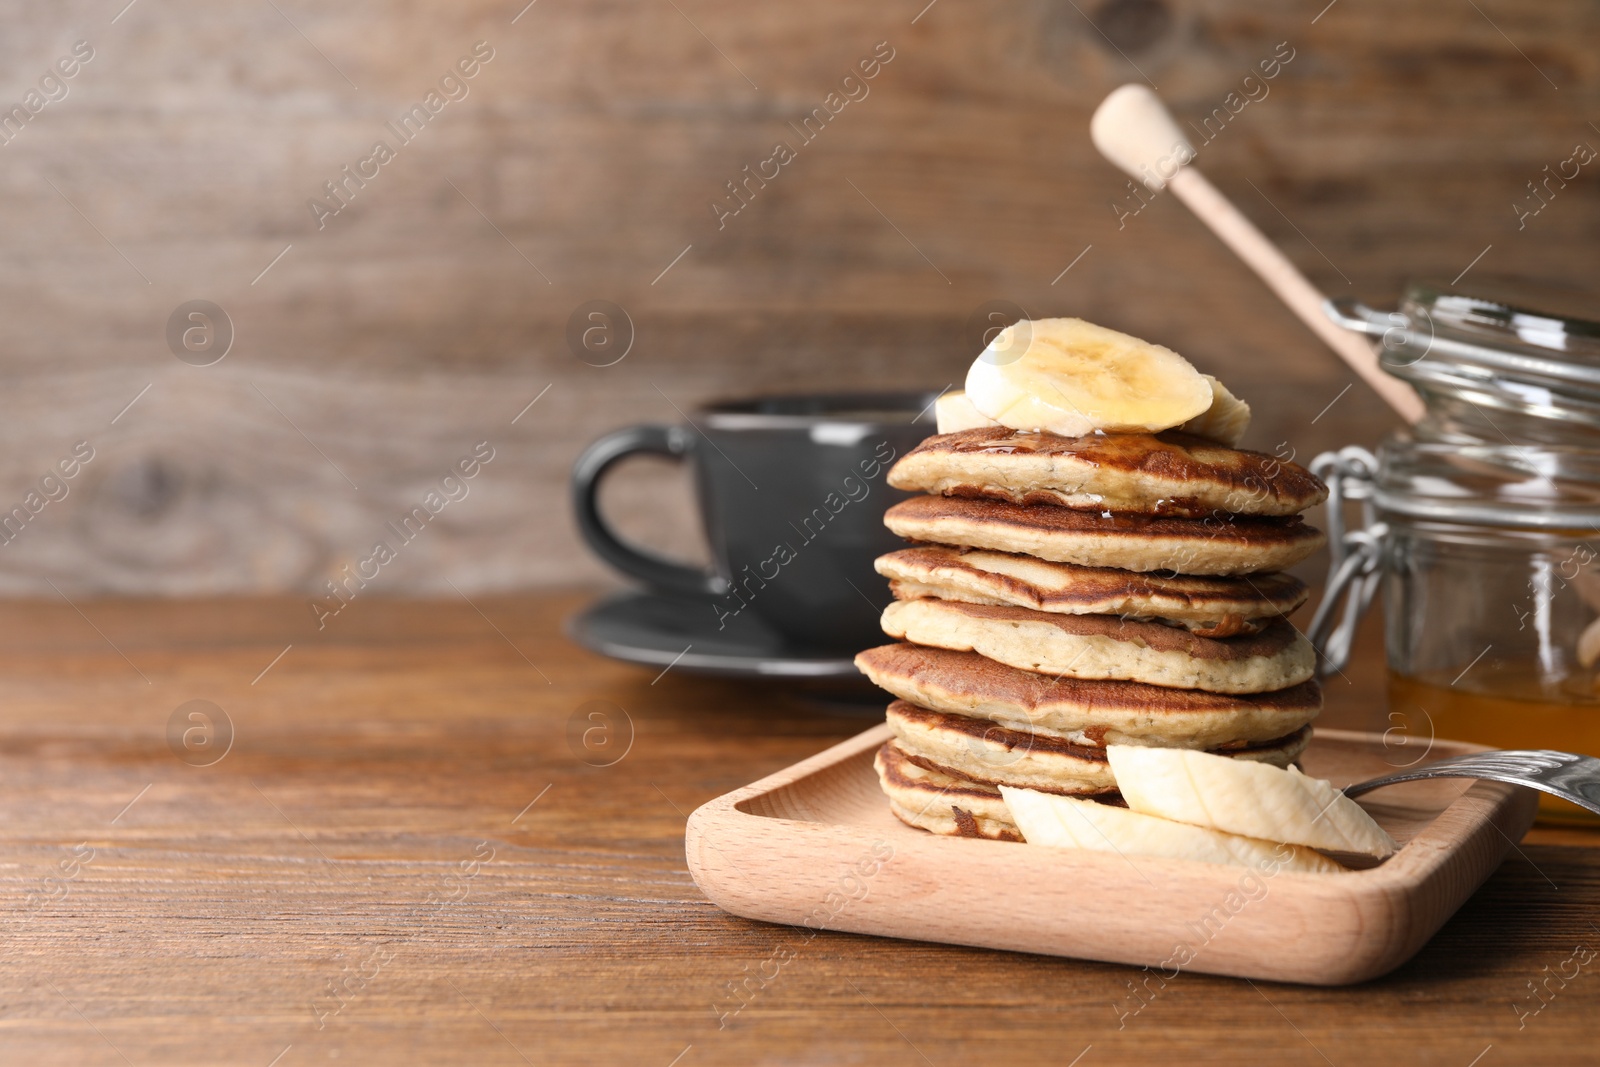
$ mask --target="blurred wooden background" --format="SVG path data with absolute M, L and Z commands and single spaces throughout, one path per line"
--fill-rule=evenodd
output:
M 1511 205 L 1580 141 L 1600 148 L 1599 7 L 1581 2 L 1307 0 L 1268 9 L 1242 0 L 957 0 L 753 5 L 722 0 L 424 0 L 356 3 L 77 0 L 0 6 L 0 107 L 14 108 L 81 39 L 95 55 L 0 148 L 4 257 L 0 261 L 0 510 L 10 510 L 79 439 L 92 442 L 96 458 L 0 552 L 0 592 L 211 592 L 309 589 L 362 554 L 478 441 L 491 441 L 496 458 L 378 581 L 388 594 L 559 584 L 602 577 L 571 531 L 564 477 L 575 452 L 600 432 L 637 421 L 676 421 L 675 409 L 722 394 L 957 382 L 973 353 L 962 324 L 982 301 L 1006 298 L 1037 314 L 1076 314 L 1174 346 L 1255 404 L 1254 447 L 1299 452 L 1379 439 L 1393 421 L 1360 384 L 1313 422 L 1353 379 L 1197 222 L 1166 197 L 1119 225 L 1112 206 L 1127 184 L 1087 143 L 1089 112 L 1118 83 L 1149 78 L 1181 117 L 1199 122 L 1285 41 L 1295 57 L 1200 155 L 1199 164 L 1323 288 L 1388 306 L 1407 276 L 1457 277 L 1489 246 L 1464 281 L 1504 274 L 1592 285 L 1600 207 L 1587 169 L 1520 231 Z M 494 58 L 320 231 L 306 204 L 353 164 L 479 40 Z M 627 528 L 688 553 L 695 548 L 683 482 L 644 463 L 610 494 Z M 577 360 L 564 341 L 568 315 L 592 298 L 625 306 L 638 334 L 626 360 L 602 369 Z M 221 363 L 192 367 L 168 351 L 167 317 L 194 298 L 222 306 L 237 336 Z M 789 129 L 885 40 L 895 57 L 810 145 Z M 784 139 L 799 155 L 720 231 L 709 204 Z

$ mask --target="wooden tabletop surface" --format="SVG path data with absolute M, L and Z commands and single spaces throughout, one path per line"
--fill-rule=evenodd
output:
M 1600 836 L 1536 828 L 1487 884 L 1412 962 L 1380 981 L 1349 989 L 1306 988 L 1183 974 L 1119 1028 L 1132 971 L 1117 966 L 827 933 L 805 942 L 789 929 L 733 918 L 703 900 L 684 869 L 683 822 L 694 806 L 859 732 L 869 722 L 765 688 L 617 665 L 574 648 L 560 636 L 560 621 L 586 599 L 579 593 L 448 602 L 357 601 L 319 632 L 301 600 L 32 603 L 0 604 L 0 808 L 6 843 L 0 862 L 7 949 L 0 967 L 0 1063 L 291 1066 L 313 1063 L 936 1065 L 1188 1062 L 1472 1065 L 1594 1063 L 1600 991 Z M 1381 655 L 1369 633 L 1347 681 L 1329 686 L 1329 724 L 1382 728 Z M 774 980 L 744 982 L 786 945 L 798 955 Z M 610 729 L 588 712 L 613 706 Z

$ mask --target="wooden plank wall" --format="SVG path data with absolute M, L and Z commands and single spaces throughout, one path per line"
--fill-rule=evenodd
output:
M 9 510 L 82 440 L 95 455 L 0 553 L 0 593 L 199 592 L 309 589 L 362 553 L 476 442 L 491 441 L 495 459 L 384 576 L 384 593 L 439 592 L 564 583 L 601 577 L 572 534 L 564 475 L 577 449 L 600 432 L 729 393 L 955 382 L 973 353 L 961 326 L 983 300 L 1011 299 L 1035 314 L 1077 314 L 1175 346 L 1256 404 L 1255 447 L 1288 443 L 1303 457 L 1344 442 L 1375 443 L 1393 422 L 1360 384 L 1312 421 L 1353 379 L 1170 197 L 1118 222 L 1125 181 L 1088 146 L 1087 117 L 1112 86 L 1147 77 L 1185 120 L 1209 115 L 1261 60 L 1293 52 L 1267 89 L 1201 149 L 1199 164 L 1321 287 L 1386 304 L 1408 276 L 1470 273 L 1592 285 L 1600 206 L 1588 168 L 1521 230 L 1511 204 L 1580 141 L 1600 148 L 1596 39 L 1600 9 L 1583 2 L 1313 0 L 1268 6 L 1236 0 L 963 0 L 757 4 L 719 0 L 425 0 L 345 3 L 80 0 L 43 6 L 14 1 L 0 7 L 0 108 L 37 106 L 1 146 L 0 504 Z M 633 470 L 610 498 L 628 528 L 689 552 L 695 543 L 681 479 Z M 588 299 L 612 299 L 630 312 L 638 338 L 623 362 L 601 369 L 576 360 L 563 341 L 569 314 Z M 196 298 L 224 308 L 236 335 L 226 359 L 207 367 L 180 362 L 165 339 L 170 314 Z M 711 204 L 781 140 L 796 156 L 721 227 Z M 891 57 L 812 141 L 792 128 L 874 52 Z M 378 168 L 321 227 L 307 205 L 344 166 Z M 405 144 L 386 126 L 439 90 L 427 127 Z M 70 78 L 46 76 L 82 40 L 93 53 Z M 473 78 L 439 84 L 482 41 Z M 384 138 L 394 158 L 363 165 Z

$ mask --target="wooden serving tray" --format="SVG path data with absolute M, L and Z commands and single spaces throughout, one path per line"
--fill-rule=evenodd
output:
M 1354 983 L 1386 973 L 1414 955 L 1494 869 L 1535 819 L 1536 793 L 1497 783 L 1447 779 L 1403 784 L 1365 796 L 1359 801 L 1403 847 L 1382 865 L 1343 874 L 1267 873 L 1247 868 L 932 835 L 900 823 L 891 813 L 872 766 L 874 752 L 891 734 L 882 724 L 780 772 L 703 805 L 687 820 L 686 851 L 692 878 L 709 899 L 732 914 L 783 924 L 1142 965 L 1170 980 L 1180 969 L 1325 986 Z M 1307 773 L 1343 785 L 1397 770 L 1379 735 L 1320 729 L 1299 763 Z M 1480 745 L 1435 741 L 1431 759 L 1480 750 Z

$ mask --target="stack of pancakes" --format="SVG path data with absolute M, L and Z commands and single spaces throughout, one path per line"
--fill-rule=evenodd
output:
M 1193 748 L 1287 767 L 1305 747 L 1321 704 L 1313 648 L 1285 617 L 1306 601 L 1306 585 L 1281 570 L 1312 554 L 1325 540 L 1298 515 L 1327 496 L 1323 483 L 1298 465 L 1178 432 L 1070 437 L 990 426 L 930 437 L 889 472 L 890 485 L 926 493 L 888 509 L 888 528 L 917 544 L 876 561 L 896 599 L 883 613 L 883 629 L 901 642 L 862 652 L 855 661 L 868 677 L 898 698 L 887 711 L 894 738 L 879 751 L 875 767 L 897 817 L 937 833 L 1020 840 L 997 785 L 1118 801 L 1104 748 L 1108 743 Z

